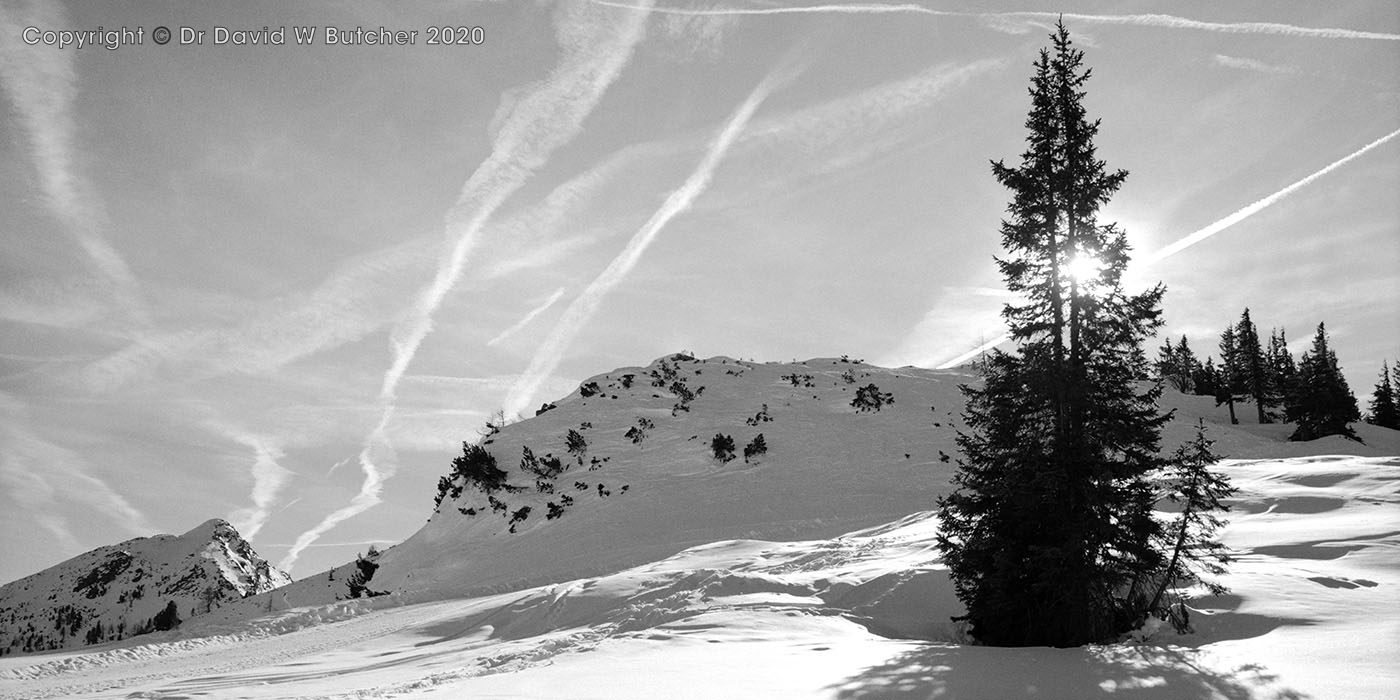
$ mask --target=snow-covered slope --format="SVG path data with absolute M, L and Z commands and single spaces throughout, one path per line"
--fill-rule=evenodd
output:
M 1076 700 L 1102 698 L 1265 700 L 1279 698 L 1368 699 L 1390 697 L 1400 680 L 1395 590 L 1400 590 L 1400 458 L 1302 457 L 1224 463 L 1241 490 L 1224 537 L 1240 559 L 1225 580 L 1230 594 L 1191 600 L 1195 635 L 1151 629 L 1123 644 L 1066 649 L 967 646 L 948 619 L 960 610 L 933 544 L 937 525 L 930 512 L 916 512 L 889 524 L 830 539 L 789 542 L 731 540 L 699 545 L 664 559 L 606 575 L 484 596 L 399 606 L 382 597 L 286 611 L 222 630 L 225 634 L 87 652 L 0 659 L 0 698 L 571 698 L 828 698 L 832 699 L 1021 698 Z
M 958 386 L 976 379 L 969 371 L 880 368 L 847 359 L 827 358 L 788 363 L 754 363 L 719 357 L 701 360 L 675 354 L 642 367 L 625 367 L 591 378 L 542 414 L 507 426 L 483 442 L 519 492 L 492 494 L 503 505 L 494 511 L 485 493 L 469 488 L 447 500 L 418 533 L 380 555 L 369 588 L 418 600 L 511 590 L 611 572 L 664 558 L 693 545 L 733 538 L 796 540 L 831 537 L 928 509 L 949 489 L 962 396 Z M 274 608 L 319 604 L 350 596 L 346 585 L 354 565 L 306 578 L 274 594 Z M 557 456 L 564 470 L 542 492 L 521 465 L 525 447 L 539 460 Z M 875 409 L 859 410 L 851 404 L 860 390 L 871 385 L 894 400 Z M 715 457 L 710 443 L 718 433 L 733 437 L 736 457 L 726 463 Z M 581 457 L 567 453 L 566 436 L 573 429 L 587 442 Z M 743 451 L 761 433 L 768 450 L 746 460 Z M 512 527 L 511 516 L 528 507 L 529 515 Z M 216 612 L 225 620 L 239 613 L 232 608 Z M 249 611 L 267 604 L 257 599 L 244 606 Z M 563 510 L 549 519 L 550 502 Z
M 948 618 L 961 612 L 934 545 L 936 497 L 951 488 L 961 383 L 976 381 L 969 372 L 878 368 L 839 359 L 775 364 L 672 357 L 599 375 L 537 417 L 507 426 L 484 444 L 517 490 L 485 493 L 468 488 L 448 497 L 419 533 L 364 565 L 353 563 L 214 610 L 175 630 L 97 649 L 0 660 L 0 697 L 615 697 L 1040 698 L 1129 697 L 1167 698 L 1382 697 L 1400 681 L 1391 661 L 1400 654 L 1395 611 L 1400 581 L 1400 432 L 1357 425 L 1365 444 L 1338 439 L 1286 444 L 1287 426 L 1231 424 L 1210 399 L 1167 392 L 1163 403 L 1178 412 L 1162 443 L 1168 451 L 1188 438 L 1198 417 L 1205 418 L 1240 492 L 1224 538 L 1241 556 L 1230 577 L 1231 595 L 1193 600 L 1196 635 L 1149 631 L 1139 643 L 1065 650 L 968 647 Z M 527 446 L 537 463 L 558 456 L 563 472 L 543 480 L 521 468 Z M 869 384 L 894 401 L 863 412 L 850 403 Z M 733 436 L 737 458 L 716 460 L 710 443 L 716 434 Z M 386 595 L 350 599 L 349 582 L 373 571 L 363 586 Z M 742 448 L 762 432 L 768 450 L 745 461 Z M 583 438 L 583 450 L 567 451 L 570 429 Z
M 958 386 L 978 380 L 971 370 L 884 369 L 845 358 L 820 358 L 788 363 L 765 363 L 671 355 L 641 367 L 624 367 L 588 379 L 541 414 L 507 426 L 482 442 L 519 492 L 486 494 L 469 487 L 446 499 L 418 533 L 377 557 L 368 590 L 393 594 L 398 601 L 420 601 L 506 591 L 612 572 L 667 557 L 693 545 L 735 538 L 794 540 L 827 538 L 929 509 L 949 490 L 957 453 L 955 438 L 964 399 Z M 1357 425 L 1367 444 L 1335 438 L 1299 445 L 1285 443 L 1289 426 L 1251 424 L 1249 406 L 1236 407 L 1243 424 L 1233 425 L 1212 399 L 1167 391 L 1162 405 L 1177 415 L 1162 435 L 1164 452 L 1191 439 L 1197 418 L 1205 418 L 1220 455 L 1235 458 L 1337 453 L 1367 456 L 1400 455 L 1400 432 Z M 218 609 L 208 622 L 230 622 L 278 609 L 329 603 L 352 596 L 348 584 L 358 568 L 353 563 L 306 578 L 271 595 Z M 564 470 L 539 490 L 536 476 L 521 468 L 527 447 L 538 462 L 555 456 Z M 893 400 L 874 410 L 851 405 L 858 393 L 870 386 Z M 736 459 L 716 460 L 710 443 L 718 433 L 734 438 Z M 745 461 L 742 449 L 762 433 L 767 451 Z M 583 454 L 569 454 L 566 437 L 571 429 L 584 440 Z M 526 508 L 529 515 L 513 524 L 510 517 Z
M 158 535 L 100 547 L 0 588 L 0 655 L 64 648 L 121 639 L 171 625 L 174 620 L 158 617 L 173 601 L 178 619 L 188 619 L 231 601 L 243 599 L 291 583 L 288 575 L 265 562 L 228 522 L 214 518 L 179 536 Z

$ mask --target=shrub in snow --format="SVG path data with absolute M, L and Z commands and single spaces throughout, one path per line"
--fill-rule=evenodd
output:
M 734 459 L 736 446 L 732 437 L 724 434 L 717 434 L 712 440 L 710 445 L 714 458 L 726 463 Z
M 499 489 L 512 490 L 505 482 L 508 473 L 498 468 L 496 460 L 492 454 L 482 446 L 463 442 L 463 454 L 452 461 L 452 471 L 439 479 L 437 494 L 435 498 L 435 511 L 444 498 L 459 498 L 466 486 L 474 486 L 489 494 Z
M 587 442 L 579 432 L 573 429 L 569 429 L 566 434 L 565 439 L 566 449 L 568 453 L 576 457 L 581 465 L 587 450 Z
M 551 454 L 547 454 L 542 457 L 536 457 L 528 446 L 522 446 L 522 458 L 520 464 L 522 470 L 534 476 L 539 480 L 552 480 L 567 469 L 561 460 Z
M 809 374 L 801 374 L 794 373 L 781 376 L 781 379 L 789 381 L 793 387 L 805 386 L 806 387 L 813 387 L 813 376 Z
M 663 359 L 656 368 L 648 372 L 652 379 L 651 384 L 654 387 L 664 387 L 678 379 L 679 375 L 676 367 L 672 365 Z
M 772 419 L 768 412 L 768 407 L 766 403 L 762 405 L 762 409 L 752 417 L 745 420 L 746 424 L 750 426 L 755 426 L 763 422 L 771 422 Z
M 356 562 L 356 570 L 347 580 L 347 585 L 351 598 L 358 598 L 363 595 L 371 597 L 383 594 L 369 589 L 367 584 L 373 577 L 380 565 L 368 559 L 357 555 Z
M 894 404 L 894 398 L 892 393 L 881 393 L 878 387 L 872 383 L 858 389 L 855 396 L 850 403 L 858 412 L 879 411 L 882 406 Z
M 676 380 L 670 385 L 669 390 L 678 399 L 677 403 L 673 406 L 672 415 L 674 416 L 683 411 L 688 412 L 690 403 L 697 397 L 696 393 L 690 390 L 688 386 L 681 380 Z
M 745 462 L 749 462 L 751 458 L 766 454 L 767 447 L 764 435 L 760 433 L 749 442 L 743 449 L 743 454 Z
M 517 531 L 517 526 L 528 518 L 532 510 L 530 506 L 524 506 L 512 513 L 508 522 L 509 526 L 509 532 L 514 533 Z

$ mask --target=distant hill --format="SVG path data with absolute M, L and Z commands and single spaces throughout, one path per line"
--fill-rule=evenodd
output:
M 180 536 L 158 535 L 97 548 L 40 572 L 0 587 L 0 655 L 69 648 L 117 640 L 156 630 L 170 628 L 219 606 L 291 583 L 290 577 L 261 558 L 228 522 L 214 518 Z

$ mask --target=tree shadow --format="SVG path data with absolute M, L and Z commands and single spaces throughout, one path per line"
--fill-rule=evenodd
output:
M 1078 700 L 1097 697 L 1138 698 L 1149 700 L 1217 699 L 1230 700 L 1303 700 L 1309 696 L 1277 685 L 1277 676 L 1256 665 L 1246 665 L 1224 672 L 1198 663 L 1198 650 L 1155 646 L 1093 646 L 1067 649 L 982 647 L 948 644 L 929 644 L 897 656 L 831 687 L 839 700 L 902 700 L 944 698 L 1014 700 L 1018 698 Z

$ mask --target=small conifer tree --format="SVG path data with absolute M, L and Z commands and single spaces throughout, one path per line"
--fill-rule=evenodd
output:
M 1387 364 L 1383 361 L 1380 378 L 1374 388 L 1370 404 L 1370 412 L 1366 421 L 1377 426 L 1400 430 L 1400 408 L 1397 404 L 1395 393 L 1395 386 L 1391 380 L 1391 374 Z
M 179 626 L 181 620 L 178 614 L 178 610 L 175 600 L 170 600 L 165 608 L 154 616 L 151 623 L 154 630 L 163 631 L 169 630 Z
M 1213 440 L 1206 437 L 1204 420 L 1199 419 L 1193 441 L 1176 449 L 1165 476 L 1169 487 L 1167 499 L 1181 506 L 1180 514 L 1162 533 L 1163 550 L 1169 552 L 1167 563 L 1156 577 L 1156 587 L 1148 607 L 1151 612 L 1169 620 L 1179 632 L 1189 631 L 1189 622 L 1183 606 L 1170 604 L 1169 591 L 1180 583 L 1199 582 L 1215 595 L 1226 593 L 1226 587 L 1205 577 L 1221 575 L 1231 560 L 1224 545 L 1216 539 L 1217 532 L 1224 523 L 1215 513 L 1230 510 L 1224 501 L 1236 492 L 1225 475 L 1212 469 L 1219 459 L 1212 451 Z

